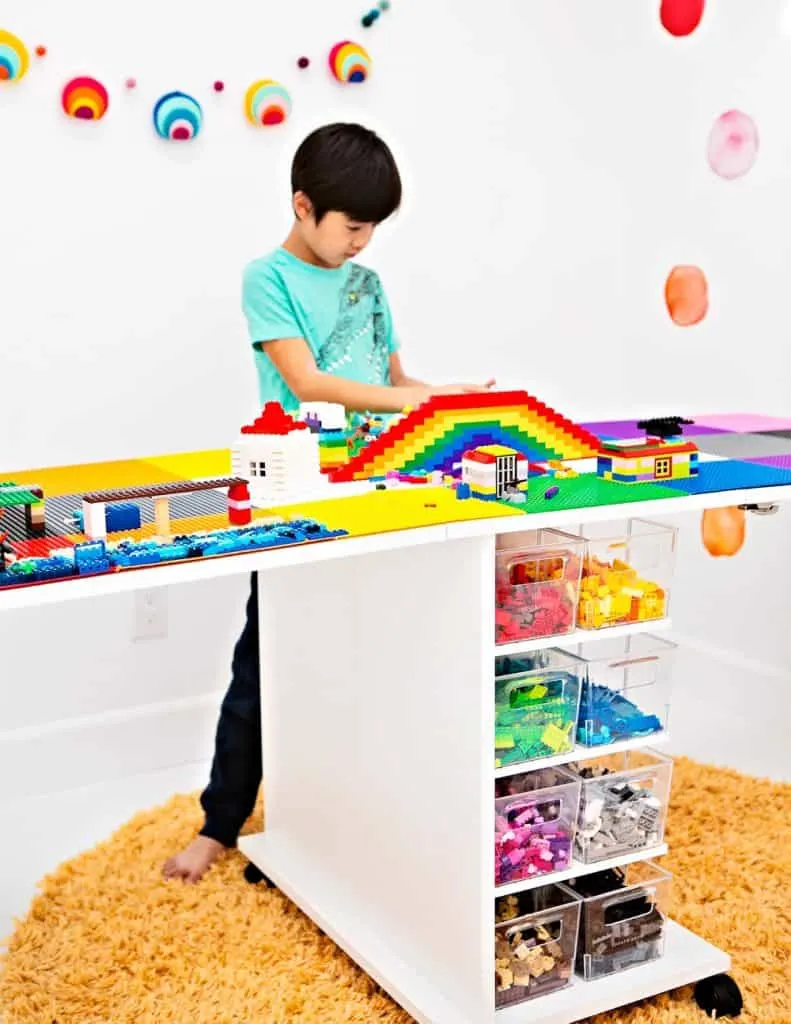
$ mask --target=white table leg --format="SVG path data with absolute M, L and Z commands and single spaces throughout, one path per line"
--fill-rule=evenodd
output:
M 262 702 L 266 831 L 241 843 L 243 851 L 420 1021 L 474 1024 L 490 1016 L 494 996 L 491 963 L 493 851 L 491 651 L 493 632 L 493 538 L 480 538 L 435 544 L 262 573 L 259 578 L 262 668 Z

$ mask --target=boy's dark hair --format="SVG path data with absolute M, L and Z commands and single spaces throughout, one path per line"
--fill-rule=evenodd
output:
M 291 176 L 292 194 L 301 191 L 311 200 L 317 225 L 329 211 L 338 211 L 361 223 L 381 223 L 400 207 L 402 193 L 401 180 L 395 160 L 388 146 L 372 131 L 358 124 L 337 123 L 324 126 L 311 133 L 300 145 L 294 157 Z

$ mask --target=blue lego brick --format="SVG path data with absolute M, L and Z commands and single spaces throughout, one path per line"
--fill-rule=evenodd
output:
M 119 503 L 107 504 L 105 515 L 107 532 L 117 532 L 141 528 L 141 509 L 133 503 Z
M 110 566 L 105 543 L 101 541 L 78 543 L 74 549 L 74 558 L 77 571 L 80 575 L 95 574 L 108 571 Z
M 634 483 L 638 482 L 638 476 L 634 474 L 623 474 L 613 473 L 611 478 L 613 482 L 624 483 Z M 643 482 L 651 482 L 649 479 Z
M 662 486 L 687 494 L 701 494 L 743 489 L 787 485 L 791 485 L 791 472 L 768 466 L 731 460 L 698 463 L 698 475 L 687 479 L 662 481 Z

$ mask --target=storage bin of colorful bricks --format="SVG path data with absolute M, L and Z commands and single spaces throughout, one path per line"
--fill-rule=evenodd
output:
M 663 842 L 672 773 L 672 761 L 652 751 L 634 750 L 567 765 L 567 772 L 581 782 L 581 792 L 575 839 L 575 855 L 579 860 L 590 864 L 624 854 L 654 847 Z
M 571 890 L 561 885 L 548 885 L 518 894 L 503 897 L 495 900 L 495 960 L 496 1008 L 513 1005 L 569 986 L 574 969 L 579 930 L 581 900 Z
M 675 560 L 676 528 L 638 519 L 624 521 L 586 525 L 582 532 L 587 542 L 583 561 L 577 624 L 581 629 L 600 629 L 615 625 L 656 620 L 668 615 L 670 590 Z
M 578 817 L 581 783 L 579 778 L 561 768 L 546 768 L 495 780 L 495 885 L 503 885 L 568 868 L 571 863 L 575 826 Z
M 496 576 L 495 642 L 501 644 L 521 640 L 568 634 L 575 629 L 584 542 L 580 537 L 552 529 L 542 529 L 499 536 L 497 541 Z
M 637 634 L 626 638 L 603 637 L 594 641 L 573 646 L 568 651 L 584 663 L 578 725 L 576 737 L 578 743 L 587 746 L 597 746 L 659 733 L 667 729 L 670 704 L 670 691 L 676 645 L 649 634 Z
M 585 665 L 572 654 L 552 648 L 521 656 L 498 656 L 495 660 L 495 767 L 502 767 L 573 750 L 575 743 L 581 686 Z
M 595 980 L 629 968 L 652 962 L 663 956 L 667 913 L 672 876 L 651 861 L 633 863 L 626 867 L 592 874 L 567 883 L 568 887 L 582 899 L 576 961 L 576 972 L 586 980 Z

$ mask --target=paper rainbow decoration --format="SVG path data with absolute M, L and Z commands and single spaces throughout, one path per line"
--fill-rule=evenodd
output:
M 178 141 L 188 141 L 197 136 L 202 128 L 203 114 L 200 104 L 192 97 L 182 92 L 174 91 L 162 96 L 157 102 L 153 111 L 153 119 L 156 132 L 163 139 Z
M 250 123 L 258 127 L 276 125 L 285 121 L 291 112 L 291 98 L 286 89 L 276 81 L 269 79 L 262 79 L 252 83 L 245 94 L 245 114 Z
M 349 41 L 343 41 L 334 46 L 329 55 L 329 65 L 333 75 L 339 81 L 345 83 L 362 83 L 367 79 L 370 73 L 372 61 L 367 51 L 359 44 Z
M 109 103 L 109 98 L 106 88 L 96 79 L 83 76 L 72 79 L 64 88 L 62 95 L 62 105 L 65 112 L 68 116 L 82 120 L 99 120 L 106 114 Z
M 0 29 L 0 82 L 15 82 L 20 80 L 28 70 L 29 64 L 29 53 L 23 42 L 10 32 Z

